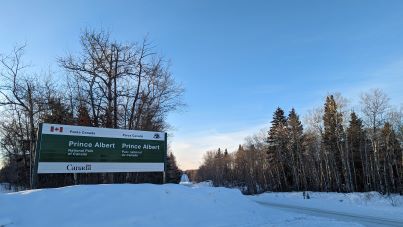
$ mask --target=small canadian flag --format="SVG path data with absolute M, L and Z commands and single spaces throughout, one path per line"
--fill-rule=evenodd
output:
M 51 126 L 50 131 L 53 132 L 63 132 L 63 127 L 57 127 Z

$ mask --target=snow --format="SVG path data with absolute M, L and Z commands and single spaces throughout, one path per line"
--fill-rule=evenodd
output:
M 192 183 L 190 182 L 188 177 L 187 174 L 182 174 L 179 184 L 186 185 L 192 185 Z
M 266 193 L 254 196 L 250 196 L 253 200 L 263 202 L 268 202 L 277 204 L 298 206 L 302 207 L 315 208 L 328 211 L 341 212 L 352 214 L 368 216 L 403 220 L 403 196 L 395 194 L 388 196 L 381 195 L 377 192 L 357 193 L 313 192 L 308 192 L 311 199 L 303 199 L 303 192 L 272 192 L 270 193 Z
M 233 189 L 208 187 L 207 184 L 197 184 L 192 187 L 186 187 L 182 185 L 170 184 L 161 185 L 143 184 L 116 184 L 112 185 L 82 185 L 51 189 L 42 189 L 8 193 L 0 193 L 0 226 L 12 227 L 21 226 L 150 226 L 294 226 L 360 226 L 357 224 L 349 223 L 283 211 L 263 206 L 252 200 L 250 196 L 243 196 L 239 190 Z
M 206 180 L 208 181 L 205 181 L 194 184 L 194 187 L 213 187 L 213 182 L 210 180 Z
M 6 193 L 16 191 L 20 190 L 19 189 L 19 188 L 16 188 L 12 186 L 8 183 L 0 183 L 0 193 Z M 20 191 L 21 190 L 22 190 L 21 188 Z

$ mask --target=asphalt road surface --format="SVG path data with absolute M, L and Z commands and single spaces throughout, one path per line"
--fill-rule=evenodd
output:
M 348 222 L 358 223 L 367 226 L 371 227 L 378 226 L 396 226 L 403 227 L 403 220 L 403 216 L 398 218 L 402 218 L 402 219 L 394 219 L 379 217 L 361 215 L 353 214 L 342 212 L 338 212 L 325 210 L 314 208 L 303 207 L 299 206 L 289 205 L 267 202 L 255 201 L 262 205 L 289 211 L 306 214 L 319 217 L 323 217 L 341 221 Z

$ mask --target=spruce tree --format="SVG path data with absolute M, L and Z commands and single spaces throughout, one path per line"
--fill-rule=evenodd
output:
M 175 183 L 175 184 L 179 183 L 182 171 L 178 168 L 176 161 L 176 159 L 172 152 L 171 151 L 167 157 L 166 176 L 166 183 Z
M 82 103 L 81 103 L 78 108 L 77 120 L 76 121 L 77 125 L 84 126 L 92 126 L 92 121 L 89 114 L 88 108 Z
M 287 120 L 282 109 L 279 106 L 274 113 L 273 118 L 271 122 L 271 126 L 268 134 L 268 150 L 267 152 L 269 161 L 269 165 L 271 166 L 270 170 L 274 171 L 271 175 L 276 176 L 276 186 L 273 187 L 283 191 L 289 189 L 288 186 L 290 184 L 291 172 L 285 163 L 288 162 L 287 142 L 288 138 L 287 126 Z
M 293 184 L 294 190 L 299 190 L 303 187 L 306 191 L 307 186 L 303 156 L 302 152 L 303 152 L 302 146 L 304 137 L 303 134 L 303 127 L 298 115 L 296 113 L 293 107 L 288 116 L 287 122 L 288 130 L 288 150 L 290 154 L 291 158 L 291 162 L 288 162 L 292 170 L 293 178 Z
M 73 115 L 68 107 L 64 103 L 63 104 L 59 98 L 50 98 L 47 104 L 48 110 L 48 112 L 43 115 L 42 118 L 43 122 L 47 123 L 62 124 L 72 124 L 74 120 L 73 119 Z
M 358 118 L 354 111 L 351 114 L 351 119 L 348 126 L 347 131 L 347 140 L 349 152 L 351 156 L 350 158 L 353 172 L 354 187 L 353 191 L 368 191 L 368 167 L 367 165 L 368 155 L 365 149 L 365 133 L 363 127 L 362 120 Z
M 228 149 L 225 149 L 223 157 L 224 168 L 223 169 L 223 182 L 224 186 L 230 186 L 229 183 L 231 180 L 230 174 L 231 170 L 231 164 L 230 166 L 231 159 L 229 154 L 227 150 Z
M 215 153 L 214 160 L 215 165 L 214 166 L 215 171 L 214 178 L 213 180 L 215 185 L 219 186 L 223 186 L 223 171 L 224 167 L 223 160 L 223 154 L 220 148 L 217 149 L 219 150 Z
M 342 143 L 343 139 L 342 116 L 334 99 L 333 95 L 329 95 L 331 96 L 327 96 L 325 105 L 324 110 L 323 123 L 324 121 L 324 129 L 323 142 L 325 153 L 326 158 L 325 163 L 326 168 L 329 173 L 328 180 L 329 185 L 330 183 L 331 190 L 339 191 L 347 189 L 342 185 L 346 186 L 346 174 L 344 170 L 345 168 L 343 157 L 343 147 Z

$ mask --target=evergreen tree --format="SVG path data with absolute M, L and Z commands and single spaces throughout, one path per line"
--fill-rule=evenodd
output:
M 78 108 L 77 119 L 77 125 L 84 126 L 92 126 L 92 122 L 91 118 L 89 114 L 88 108 L 82 103 L 81 102 Z
M 61 102 L 60 98 L 51 97 L 48 101 L 47 106 L 48 110 L 46 112 L 42 117 L 42 121 L 45 123 L 62 124 L 72 124 L 74 121 L 73 115 L 71 111 L 68 106 Z M 39 187 L 48 187 L 52 185 L 66 185 L 73 184 L 72 174 L 44 174 L 37 178 Z
M 343 189 L 342 184 L 345 185 L 346 181 L 343 181 L 346 177 L 343 170 L 345 168 L 343 158 L 342 160 L 343 152 L 343 147 L 342 143 L 343 139 L 342 116 L 334 99 L 333 95 L 329 95 L 331 96 L 327 96 L 325 105 L 324 110 L 323 120 L 324 124 L 324 132 L 322 140 L 323 140 L 325 157 L 325 166 L 327 170 L 328 176 L 328 183 L 331 190 L 340 191 Z M 344 176 L 344 179 L 341 177 Z
M 224 185 L 228 185 L 231 180 L 231 158 L 227 150 L 228 149 L 225 149 L 223 157 L 223 162 L 224 166 L 223 171 L 223 179 Z
M 365 149 L 365 132 L 363 128 L 362 120 L 358 118 L 354 111 L 351 114 L 351 119 L 349 123 L 349 127 L 347 129 L 347 139 L 348 147 L 350 152 L 351 158 L 350 157 L 353 173 L 354 187 L 353 191 L 367 191 L 369 182 L 368 177 L 368 164 L 367 166 L 368 155 Z
M 59 98 L 50 98 L 47 103 L 48 111 L 42 117 L 43 122 L 47 123 L 64 124 L 72 124 L 73 122 L 73 115 L 70 109 L 63 103 L 61 101 Z
M 293 186 L 294 190 L 299 190 L 303 187 L 306 191 L 307 186 L 305 170 L 303 156 L 302 152 L 303 152 L 302 146 L 304 137 L 303 134 L 303 127 L 298 115 L 296 113 L 293 107 L 288 116 L 287 122 L 288 130 L 288 150 L 290 154 L 291 158 L 291 162 L 288 162 L 292 170 L 293 178 Z
M 268 134 L 268 144 L 269 146 L 267 151 L 269 164 L 271 166 L 270 171 L 275 171 L 268 174 L 276 176 L 275 188 L 282 190 L 287 190 L 290 183 L 291 171 L 285 163 L 289 161 L 287 153 L 287 137 L 288 133 L 287 128 L 287 120 L 282 109 L 279 106 L 274 113 L 273 118 L 271 122 L 271 126 Z
M 166 175 L 166 183 L 179 183 L 182 171 L 178 168 L 176 161 L 176 159 L 172 152 L 171 151 L 167 157 Z
M 220 148 L 217 149 L 219 150 L 215 153 L 214 160 L 214 166 L 215 176 L 213 179 L 213 181 L 216 186 L 223 186 L 223 171 L 224 167 L 223 160 L 223 153 L 222 153 Z

